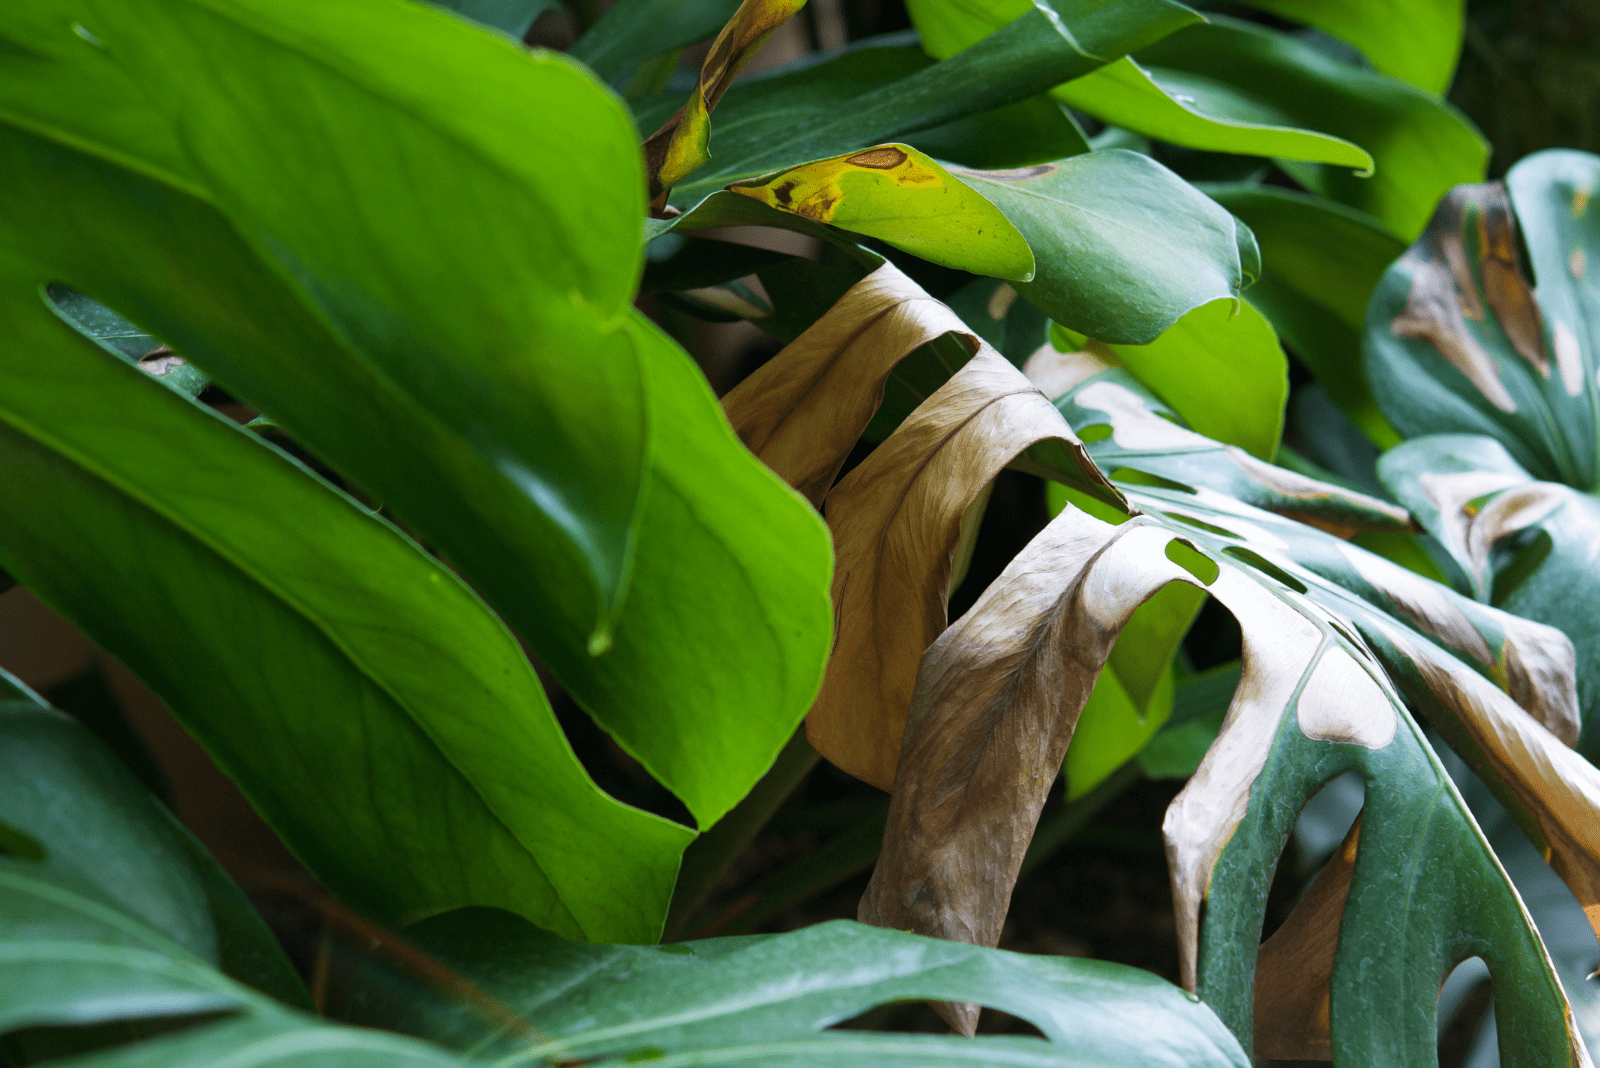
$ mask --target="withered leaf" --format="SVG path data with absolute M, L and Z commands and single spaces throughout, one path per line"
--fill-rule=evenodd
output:
M 713 41 L 690 99 L 643 144 L 653 210 L 662 210 L 671 187 L 709 160 L 710 114 L 744 66 L 777 29 L 804 6 L 805 0 L 745 0 Z
M 836 643 L 821 692 L 807 719 L 808 739 L 824 756 L 848 773 L 887 790 L 892 785 L 921 655 L 945 628 L 952 561 L 964 512 L 1002 468 L 1034 443 L 1053 438 L 1082 451 L 1056 409 L 1005 359 L 986 347 L 912 413 L 902 426 L 827 495 L 825 513 L 835 540 Z M 1088 473 L 1095 470 L 1085 456 L 1081 463 Z
M 1198 582 L 1161 553 L 1171 535 L 1138 519 L 1116 528 L 1068 508 L 1008 566 L 964 617 L 942 635 L 923 657 L 895 783 L 883 851 L 860 909 L 861 921 L 983 945 L 997 945 L 1009 898 L 1046 795 L 1056 776 L 1079 715 L 1119 632 L 1135 608 L 1170 581 Z M 973 1034 L 978 1009 L 970 1004 L 940 1006 L 956 1029 Z

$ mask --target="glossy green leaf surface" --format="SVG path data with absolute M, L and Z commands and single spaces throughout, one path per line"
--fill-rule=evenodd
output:
M 1281 166 L 1307 188 L 1374 215 L 1402 239 L 1411 240 L 1421 231 L 1439 198 L 1454 184 L 1481 179 L 1487 162 L 1487 146 L 1472 125 L 1453 107 L 1406 83 L 1339 62 L 1288 35 L 1218 15 L 1204 25 L 1188 27 L 1137 53 L 1138 62 L 1218 81 L 1273 106 L 1301 125 L 1343 138 L 1363 148 L 1376 163 L 1372 177 L 1360 177 L 1348 168 L 1283 160 Z
M 1167 0 L 1137 0 L 1109 9 L 1088 0 L 1072 0 L 1051 8 L 1040 1 L 1026 15 L 970 48 L 933 65 L 911 53 L 892 59 L 905 74 L 886 82 L 877 67 L 879 49 L 857 50 L 766 79 L 753 79 L 742 91 L 730 91 L 718 108 L 710 137 L 712 161 L 675 189 L 670 203 L 684 210 L 727 183 L 894 140 L 916 143 L 914 134 L 1022 101 L 1160 38 L 1195 20 L 1193 12 Z M 801 94 L 799 87 L 824 81 L 832 83 L 826 91 Z M 651 124 L 641 111 L 640 126 Z
M 1296 126 L 1293 116 L 1280 107 L 1245 93 L 1221 80 L 1177 70 L 1143 66 L 1126 58 L 1054 90 L 1057 98 L 1112 125 L 1167 142 L 1201 150 L 1285 158 L 1370 172 L 1374 162 L 1366 150 L 1345 139 Z
M 621 88 L 644 61 L 689 44 L 714 36 L 735 12 L 739 0 L 617 0 L 574 44 L 569 53 L 587 64 L 606 82 Z
M 1167 169 L 1143 154 L 1116 149 L 1083 154 L 1051 163 L 1004 171 L 953 170 L 957 176 L 996 205 L 1028 240 L 1037 263 L 1033 280 L 1016 285 L 1020 293 L 1054 320 L 1106 343 L 1149 343 L 1190 311 L 1211 301 L 1236 299 L 1246 282 L 1238 248 L 1238 228 L 1230 215 Z
M 0 800 L 0 821 L 8 835 L 8 875 L 33 874 L 58 886 L 75 888 L 154 930 L 238 980 L 289 1003 L 309 1006 L 309 999 L 278 944 L 250 904 L 182 824 L 148 794 L 131 775 L 86 729 L 13 685 L 10 693 L 0 672 L 0 759 L 7 788 Z M 16 849 L 18 837 L 35 849 Z
M 1288 19 L 1316 26 L 1358 48 L 1379 72 L 1410 83 L 1428 92 L 1442 94 L 1449 86 L 1461 47 L 1464 27 L 1464 0 L 1404 0 L 1378 5 L 1355 0 L 1250 0 L 1250 5 Z
M 248 1055 L 251 1064 L 325 1065 L 329 1068 L 462 1065 L 462 1059 L 412 1040 L 330 1025 L 234 981 L 250 982 L 301 1004 L 308 1000 L 282 952 L 248 902 L 197 843 L 83 728 L 59 713 L 5 693 L 0 679 L 0 757 L 8 786 L 0 802 L 0 817 L 12 842 L 20 835 L 37 848 L 38 856 L 0 855 L 0 959 L 7 979 L 0 987 L 0 1036 L 21 1029 L 120 1023 L 132 1025 L 126 1035 L 100 1030 L 99 1040 L 134 1037 L 138 1024 L 197 1014 L 222 1014 L 224 1019 L 76 1058 L 71 1063 L 127 1068 L 137 1065 L 215 1065 Z
M 426 7 L 363 2 L 333 11 L 311 5 L 144 2 L 74 10 L 72 19 L 39 6 L 0 25 L 14 49 L 0 63 L 8 242 L 17 257 L 14 300 L 57 280 L 89 294 L 163 338 L 407 520 L 497 604 L 570 693 L 708 824 L 728 808 L 769 763 L 809 701 L 806 678 L 819 675 L 826 631 L 827 543 L 819 521 L 739 447 L 685 356 L 627 308 L 637 276 L 642 176 L 630 123 L 619 104 L 570 60 L 521 48 Z M 713 616 L 683 612 L 701 593 L 739 603 L 764 622 L 753 647 L 690 667 L 675 643 L 726 639 Z M 689 457 L 723 466 L 751 497 L 737 502 L 698 481 Z M 752 514 L 799 553 L 763 560 L 745 547 Z M 676 544 L 676 554 L 643 550 L 637 532 L 647 525 Z M 675 730 L 634 731 L 644 705 Z M 524 117 L 557 98 L 550 120 L 528 128 Z M 623 599 L 648 588 L 629 616 Z
M 1270 186 L 1237 184 L 1203 186 L 1204 191 L 1250 227 L 1262 248 L 1263 273 L 1249 290 L 1249 302 L 1266 315 L 1278 333 L 1310 367 L 1342 410 L 1376 442 L 1385 447 L 1399 440 L 1377 409 L 1360 363 L 1360 333 L 1369 299 L 1383 271 L 1400 255 L 1404 246 L 1376 218 L 1323 197 Z
M 1015 954 L 835 921 L 786 934 L 718 938 L 657 947 L 585 946 L 562 942 L 505 914 L 473 910 L 435 918 L 409 930 L 409 936 L 533 1026 L 525 1037 L 506 1033 L 467 1008 L 442 1003 L 412 983 L 397 983 L 387 998 L 375 993 L 362 1015 L 372 1023 L 411 1028 L 450 1046 L 492 1050 L 504 1066 L 593 1058 L 609 1063 L 862 1066 L 969 1065 L 1243 1067 L 1248 1060 L 1210 1010 L 1149 973 L 1107 962 Z M 1046 1038 L 964 1037 L 823 1030 L 885 1002 L 918 999 L 975 1000 L 1005 1008 L 1037 1025 Z
M 276 450 L 81 336 L 9 271 L 1 289 L 12 352 L 0 389 L 0 559 L 40 596 L 147 680 L 324 883 L 381 917 L 413 917 L 488 899 L 579 936 L 649 940 L 657 931 L 688 830 L 621 805 L 599 792 L 570 752 L 531 667 L 510 632 L 455 575 L 390 526 Z M 614 849 L 596 851 L 597 836 L 614 841 Z
M 1287 360 L 1271 325 L 1250 301 L 1223 300 L 1207 303 L 1189 312 L 1147 345 L 1105 345 L 1105 351 L 1180 414 L 1189 426 L 1207 437 L 1242 448 L 1254 456 L 1269 460 L 1275 455 L 1283 429 L 1283 415 L 1288 393 Z M 1080 348 L 1086 339 L 1057 332 L 1056 341 Z

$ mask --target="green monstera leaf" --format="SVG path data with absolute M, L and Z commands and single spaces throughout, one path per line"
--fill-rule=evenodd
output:
M 1442 202 L 1427 231 L 1384 276 L 1370 305 L 1365 336 L 1364 363 L 1377 403 L 1406 441 L 1380 458 L 1379 477 L 1461 564 L 1476 598 L 1564 630 L 1577 649 L 1580 699 L 1586 720 L 1584 751 L 1594 758 L 1600 749 L 1593 723 L 1600 700 L 1600 626 L 1587 609 L 1600 594 L 1594 547 L 1600 539 L 1600 367 L 1600 207 L 1590 202 L 1600 191 L 1600 157 L 1571 151 L 1549 151 L 1522 160 L 1501 183 L 1458 187 Z
M 1024 1068 L 1071 1068 L 1091 1064 L 1105 1068 L 1243 1068 L 1248 1058 L 1209 1008 L 1145 971 L 1099 961 L 1009 953 L 837 921 L 779 935 L 716 938 L 655 947 L 597 946 L 566 943 L 508 914 L 477 908 L 437 917 L 409 929 L 408 937 L 480 988 L 502 1011 L 499 1020 L 399 975 L 375 982 L 357 1008 L 358 1020 L 415 1032 L 504 1067 L 575 1063 L 764 1066 L 824 1064 L 846 1068 L 957 1068 L 1002 1065 Z M 883 1003 L 924 998 L 975 998 L 1038 1025 L 1045 1038 L 900 1034 L 827 1028 Z
M 815 515 L 740 448 L 694 363 L 631 305 L 638 278 L 644 173 L 624 106 L 578 64 L 421 4 L 138 1 L 65 5 L 51 0 L 0 15 L 0 299 L 9 335 L 0 406 L 7 451 L 0 558 L 113 652 L 133 662 L 259 800 L 280 790 L 263 765 L 277 756 L 243 743 L 257 714 L 338 725 L 352 707 L 368 707 L 405 750 L 432 748 L 427 724 L 500 718 L 500 684 L 539 688 L 514 639 L 452 572 L 492 603 L 573 698 L 708 827 L 769 767 L 814 695 L 826 653 L 828 541 Z M 496 685 L 465 684 L 417 703 L 389 669 L 431 655 L 400 639 L 379 657 L 350 635 L 352 609 L 426 628 L 430 609 L 387 610 L 384 596 L 350 598 L 324 613 L 303 588 L 325 591 L 368 566 L 320 543 L 345 527 L 376 521 L 322 487 L 282 492 L 317 499 L 318 527 L 255 477 L 264 468 L 285 488 L 306 473 L 238 442 L 184 451 L 172 436 L 227 438 L 211 414 L 149 397 L 148 383 L 64 323 L 58 283 L 94 298 L 215 379 L 451 562 L 447 571 L 394 531 L 372 533 L 423 578 L 394 580 L 415 601 L 438 597 L 494 631 Z M 139 567 L 141 547 L 90 521 L 69 548 L 61 530 L 74 518 L 45 510 L 15 454 L 74 469 L 83 493 L 161 527 L 169 553 L 198 538 L 222 570 L 282 584 L 265 597 L 327 655 L 278 670 L 256 655 L 255 617 L 218 609 L 224 626 L 201 625 L 207 607 L 181 595 L 154 600 L 234 650 L 193 671 L 191 653 L 120 617 L 107 558 Z M 288 837 L 344 864 L 353 852 L 320 847 L 345 833 L 307 794 L 274 820 Z M 489 732 L 461 742 L 454 766 L 476 780 L 493 764 L 507 785 L 528 775 Z M 474 901 L 465 880 L 447 895 L 400 893 L 379 912 L 409 915 Z M 183 484 L 196 457 L 232 510 L 229 530 L 200 529 L 220 513 Z M 202 690 L 218 676 L 249 697 L 227 719 Z M 356 758 L 355 732 L 326 728 L 318 756 Z M 536 745 L 583 777 L 557 730 L 539 730 Z M 257 669 L 307 696 L 273 698 L 251 678 Z M 481 830 L 514 852 L 517 835 L 486 814 Z M 653 937 L 652 922 L 628 922 L 603 938 Z M 68 365 L 84 364 L 97 392 L 91 404 Z M 291 545 L 323 562 L 283 571 Z M 512 702 L 528 717 L 549 716 L 541 696 Z M 661 886 L 634 899 L 660 915 Z M 660 840 L 645 850 L 671 881 Z M 277 543 L 262 533 L 273 521 L 293 529 Z M 498 881 L 514 868 L 477 856 Z M 218 456 L 253 472 L 232 476 Z

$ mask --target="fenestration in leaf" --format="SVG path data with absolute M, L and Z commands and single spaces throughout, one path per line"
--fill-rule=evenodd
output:
M 1600 485 L 1600 341 L 1600 216 L 1592 200 L 1600 188 L 1600 156 L 1548 150 L 1513 166 L 1504 183 L 1458 187 L 1441 203 L 1425 234 L 1383 275 L 1368 311 L 1363 357 L 1375 397 L 1394 426 L 1410 439 L 1381 457 L 1380 478 L 1459 562 L 1477 598 L 1564 630 L 1577 648 L 1580 705 L 1587 725 L 1581 747 L 1590 760 L 1600 759 L 1600 734 L 1594 727 L 1600 694 L 1600 624 L 1585 607 L 1599 594 L 1594 563 L 1600 520 L 1594 492 Z
M 1071 674 L 1095 667 L 1067 658 L 1015 658 L 1013 647 L 1047 649 L 1056 613 L 1081 615 L 1113 632 L 1140 599 L 1166 581 L 1200 581 L 1174 564 L 1164 546 L 1180 540 L 1202 549 L 1219 571 L 1207 590 L 1240 618 L 1245 640 L 1243 676 L 1217 744 L 1169 811 L 1166 825 L 1185 978 L 1247 1042 L 1252 1032 L 1252 975 L 1270 875 L 1300 806 L 1328 779 L 1355 765 L 1368 779 L 1367 830 L 1350 905 L 1344 911 L 1330 1003 L 1333 1047 L 1353 1063 L 1403 1063 L 1434 1044 L 1432 1020 L 1411 1017 L 1409 989 L 1434 988 L 1462 957 L 1480 951 L 1515 1004 L 1500 1008 L 1520 1021 L 1508 1064 L 1584 1063 L 1547 959 L 1516 897 L 1372 654 L 1340 619 L 1317 606 L 1273 563 L 1218 551 L 1198 529 L 1154 513 L 1114 528 L 1068 508 L 1007 571 L 992 591 L 928 652 L 912 731 L 908 730 L 880 869 L 863 903 L 862 917 L 894 926 L 997 934 L 1017 858 L 1038 814 L 1001 799 L 1021 786 L 1041 795 L 1055 769 L 1048 759 L 1053 739 L 1030 722 L 1064 734 L 1077 706 L 1038 709 L 1037 698 L 1064 689 Z M 941 654 L 949 650 L 980 675 L 987 658 L 1004 679 L 941 689 Z M 1083 552 L 1081 570 L 1034 568 L 1033 562 L 1078 540 L 1101 546 L 1126 545 L 1124 554 Z M 1045 576 L 1050 588 L 1020 605 L 1007 591 Z M 1156 494 L 1182 499 L 1182 493 L 1125 487 L 1148 512 Z M 1500 694 L 1500 709 L 1541 734 L 1543 730 Z M 1241 504 L 1235 515 L 1291 525 Z M 987 634 L 997 647 L 962 646 L 962 637 Z M 957 1008 L 955 1022 L 971 1024 L 972 1015 Z M 1086 693 L 1089 679 L 1081 679 L 1068 692 Z M 1421 908 L 1434 894 L 1446 904 Z

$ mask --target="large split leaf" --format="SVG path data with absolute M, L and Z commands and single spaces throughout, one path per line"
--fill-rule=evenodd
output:
M 530 665 L 510 632 L 457 577 L 395 529 L 276 450 L 80 335 L 24 289 L 16 300 L 4 295 L 13 356 L 0 389 L 0 555 L 7 569 L 146 679 L 240 785 L 264 816 L 328 886 L 380 917 L 416 917 L 469 903 L 494 902 L 576 936 L 647 940 L 657 935 L 688 830 L 614 802 L 595 787 L 569 750 Z
M 496 603 L 571 694 L 706 824 L 728 809 L 768 764 L 809 702 L 825 652 L 827 547 L 816 519 L 740 450 L 687 357 L 628 308 L 636 276 L 643 180 L 630 122 L 616 101 L 569 60 L 526 50 L 422 5 L 229 4 L 142 0 L 135 4 L 35 5 L 1 19 L 0 100 L 7 282 L 14 319 L 36 332 L 59 328 L 36 295 L 46 283 L 68 282 L 162 338 L 406 520 Z M 21 421 L 43 374 L 37 354 L 13 344 L 7 421 Z M 693 661 L 684 644 L 742 651 Z M 787 551 L 770 554 L 758 541 L 769 535 Z M 69 416 L 91 425 L 99 415 L 80 408 Z M 704 597 L 725 610 L 696 611 Z
M 1339 408 L 1376 443 L 1387 447 L 1400 439 L 1377 410 L 1360 363 L 1360 334 L 1368 302 L 1382 272 L 1400 255 L 1404 246 L 1375 217 L 1323 197 L 1269 186 L 1241 184 L 1203 186 L 1205 192 L 1250 227 L 1261 247 L 1263 274 L 1249 289 L 1249 302 L 1265 314 L 1281 337 L 1315 373 Z
M 744 1066 L 823 1064 L 845 1068 L 906 1068 L 1008 1065 L 1030 1068 L 1169 1066 L 1176 1068 L 1243 1068 L 1248 1059 L 1209 1009 L 1147 972 L 1098 961 L 1022 955 L 955 944 L 838 921 L 780 935 L 718 938 L 659 947 L 585 946 L 561 941 L 501 912 L 472 910 L 436 918 L 410 930 L 407 935 L 531 1025 L 518 1034 L 397 976 L 386 995 L 375 989 L 362 1014 L 370 1022 L 416 1031 L 450 1046 L 481 1051 L 502 1065 L 601 1061 L 682 1066 L 711 1063 Z M 825 1029 L 883 1003 L 920 998 L 976 998 L 1036 1023 L 1046 1039 L 1011 1037 L 978 1038 Z
M 1589 722 L 1600 703 L 1600 634 L 1586 608 L 1596 596 L 1594 552 L 1600 517 L 1591 494 L 1600 484 L 1600 287 L 1590 260 L 1600 261 L 1600 215 L 1589 201 L 1600 188 L 1600 157 L 1574 152 L 1545 152 L 1513 167 L 1506 183 L 1457 188 L 1441 205 L 1427 232 L 1384 277 L 1371 303 L 1365 339 L 1365 364 L 1377 401 L 1398 431 L 1412 439 L 1381 459 L 1380 474 L 1388 485 L 1461 564 L 1478 598 L 1563 629 L 1577 646 L 1581 702 Z M 1596 754 L 1594 738 L 1586 737 L 1585 752 Z
M 1186 977 L 1244 1039 L 1252 1035 L 1252 977 L 1267 885 L 1298 808 L 1332 776 L 1358 766 L 1368 780 L 1368 810 L 1348 903 L 1336 910 L 1342 946 L 1322 987 L 1330 992 L 1331 1047 L 1353 1063 L 1387 1064 L 1421 1056 L 1435 1041 L 1431 1018 L 1412 991 L 1432 990 L 1462 958 L 1480 951 L 1517 994 L 1502 1005 L 1503 1019 L 1521 1021 L 1510 1054 L 1519 1064 L 1583 1063 L 1556 977 L 1518 901 L 1400 696 L 1449 735 L 1548 850 L 1581 900 L 1594 902 L 1600 863 L 1600 774 L 1565 747 L 1577 727 L 1571 645 L 1557 631 L 1483 607 L 1317 529 L 1248 505 L 1225 491 L 1247 485 L 1256 500 L 1333 526 L 1405 523 L 1390 505 L 1296 477 L 1263 478 L 1261 461 L 1186 437 L 1162 438 L 1149 396 L 1110 369 L 1079 383 L 1065 403 L 1082 427 L 1107 426 L 1087 447 L 1116 452 L 1105 463 L 1144 474 L 1120 485 L 1146 516 L 1114 527 L 1069 508 L 924 655 L 910 698 L 883 685 L 924 632 L 907 609 L 868 616 L 843 598 L 834 664 L 872 663 L 852 679 L 853 716 L 827 738 L 830 758 L 882 777 L 885 717 L 865 709 L 907 710 L 884 854 L 861 915 L 877 923 L 992 944 L 1040 806 L 1081 708 L 1118 632 L 1136 608 L 1172 581 L 1206 591 L 1232 608 L 1247 633 L 1243 676 L 1218 741 L 1168 817 Z M 826 500 L 845 575 L 859 544 L 919 588 L 892 596 L 942 606 L 941 569 L 905 567 L 920 552 L 937 563 L 985 462 L 1004 462 L 1016 446 L 940 433 L 969 412 L 961 375 L 984 366 L 976 357 L 864 461 Z M 1413 903 L 1456 894 L 1480 904 L 1425 911 Z M 924 484 L 927 470 L 949 467 L 947 489 Z M 947 1005 L 954 1023 L 971 1027 L 972 1006 Z M 851 494 L 852 480 L 884 491 Z M 974 454 L 957 463 L 951 444 Z M 1396 933 L 1394 916 L 1415 917 Z
M 1280 165 L 1305 187 L 1374 215 L 1402 239 L 1411 240 L 1421 231 L 1438 199 L 1457 182 L 1481 180 L 1487 161 L 1487 145 L 1461 113 L 1428 93 L 1383 75 L 1339 62 L 1288 35 L 1222 16 L 1212 16 L 1206 25 L 1189 27 L 1137 53 L 1139 62 L 1218 82 L 1276 107 L 1300 124 L 1345 138 L 1369 152 L 1377 167 L 1369 178 L 1343 167 L 1283 160 Z
M 342 1066 L 461 1066 L 464 1059 L 415 1040 L 329 1024 L 260 993 L 246 982 L 300 1004 L 309 1001 L 267 928 L 215 862 L 85 729 L 9 686 L 0 672 L 0 751 L 7 787 L 0 799 L 0 956 L 7 980 L 0 984 L 0 1034 L 9 1035 L 8 1056 L 77 1052 L 136 1037 L 142 1041 L 101 1051 L 80 1062 L 109 1067 L 213 1065 L 247 1054 L 256 1064 L 303 1063 L 308 1054 Z

